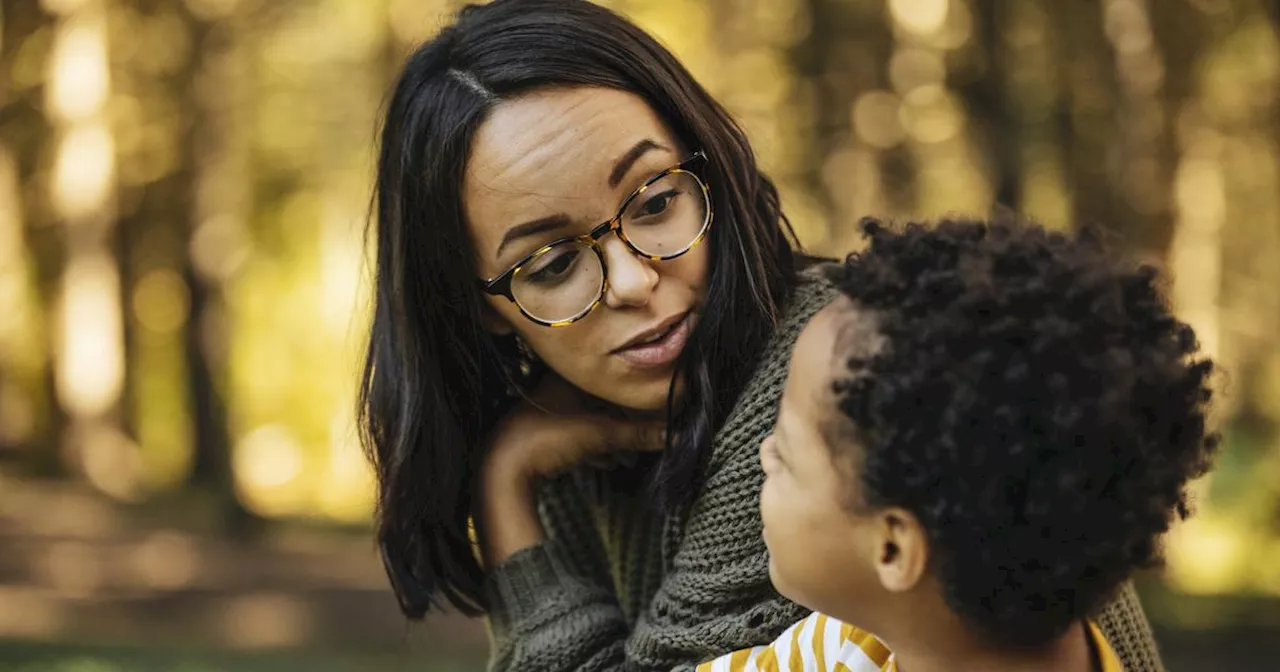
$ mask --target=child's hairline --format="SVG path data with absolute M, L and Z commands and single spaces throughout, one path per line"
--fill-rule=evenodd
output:
M 857 425 L 841 406 L 842 394 L 839 389 L 840 382 L 849 380 L 858 373 L 850 365 L 855 356 L 849 353 L 852 340 L 842 336 L 853 326 L 845 319 L 837 327 L 840 331 L 832 344 L 832 372 L 825 381 L 832 403 L 823 414 L 820 428 L 828 456 L 843 482 L 845 495 L 841 502 L 851 514 L 866 516 L 890 508 L 899 508 L 911 514 L 918 522 L 928 544 L 929 554 L 925 574 L 942 581 L 942 563 L 947 562 L 947 556 L 966 552 L 965 548 L 957 548 L 945 543 L 939 545 L 939 533 L 931 516 L 924 515 L 908 500 L 898 499 L 869 487 L 863 467 L 876 441 L 874 435 Z M 823 275 L 840 289 L 832 304 L 844 303 L 846 307 L 841 312 L 847 315 L 855 311 L 878 316 L 893 312 L 893 307 L 868 307 L 838 281 L 846 264 L 833 265 L 823 269 Z M 985 624 L 952 604 L 946 595 L 946 588 L 939 584 L 947 609 L 976 634 L 983 637 L 990 636 Z M 1106 592 L 1114 592 L 1135 573 L 1131 570 L 1115 580 Z M 885 354 L 881 349 L 868 358 L 868 364 Z M 1062 627 L 1070 628 L 1069 622 Z

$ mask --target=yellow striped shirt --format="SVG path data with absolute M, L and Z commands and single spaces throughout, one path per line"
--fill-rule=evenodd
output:
M 737 651 L 698 666 L 697 672 L 857 672 L 898 672 L 892 653 L 873 635 L 841 621 L 816 612 L 794 624 L 771 644 Z M 1101 672 L 1124 672 L 1119 659 L 1095 624 L 1089 621 L 1088 630 L 1101 663 Z

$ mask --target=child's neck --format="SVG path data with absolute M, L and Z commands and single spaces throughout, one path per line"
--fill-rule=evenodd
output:
M 920 630 L 910 633 L 905 637 L 885 642 L 893 653 L 898 672 L 962 672 L 971 671 L 994 672 L 1090 672 L 1094 669 L 1093 658 L 1083 624 L 1075 623 L 1061 637 L 1041 648 L 1025 650 L 1001 648 L 979 640 L 962 628 L 942 627 L 934 628 L 925 638 Z

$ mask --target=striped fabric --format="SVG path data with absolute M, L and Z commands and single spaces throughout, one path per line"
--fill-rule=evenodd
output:
M 741 650 L 700 665 L 696 672 L 889 672 L 893 669 L 890 652 L 875 637 L 846 623 L 816 612 L 794 624 L 770 645 Z
M 698 672 L 898 672 L 892 653 L 876 637 L 851 625 L 817 612 L 794 624 L 770 645 L 740 650 L 697 666 Z M 1088 622 L 1088 632 L 1101 664 L 1100 672 L 1125 672 L 1119 659 L 1096 624 Z
M 1110 645 L 1100 627 L 1090 620 L 1087 625 L 1095 651 L 1101 663 L 1100 672 L 1125 672 L 1119 656 Z

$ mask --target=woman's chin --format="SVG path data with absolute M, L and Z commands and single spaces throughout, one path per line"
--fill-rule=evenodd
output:
M 663 380 L 656 380 L 639 385 L 632 382 L 619 382 L 615 385 L 598 386 L 597 390 L 583 390 L 597 399 L 622 411 L 628 415 L 639 419 L 665 415 L 668 408 L 668 397 L 672 393 L 670 378 Z M 683 381 L 677 381 L 674 392 L 678 403 L 683 395 L 684 388 Z

